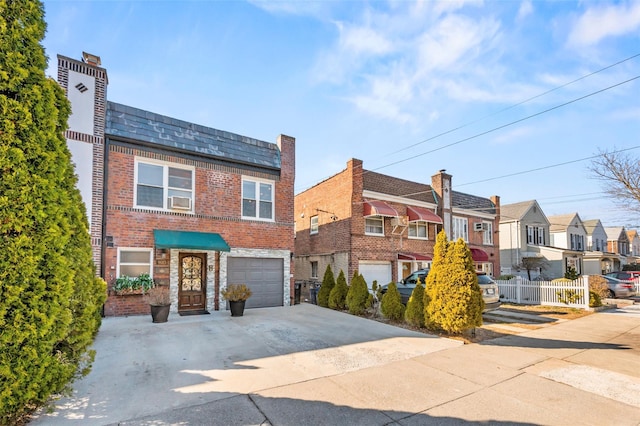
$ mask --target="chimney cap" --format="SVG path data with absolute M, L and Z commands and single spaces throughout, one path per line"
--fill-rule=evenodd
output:
M 84 62 L 90 65 L 96 66 L 100 66 L 101 64 L 101 60 L 99 56 L 88 53 L 83 51 L 82 56 L 83 62 Z

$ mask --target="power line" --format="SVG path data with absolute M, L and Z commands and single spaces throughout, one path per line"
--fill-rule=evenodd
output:
M 591 156 L 587 157 L 555 164 L 541 167 L 524 171 L 517 172 L 505 175 L 494 177 L 467 183 L 459 184 L 456 187 L 464 186 L 474 184 L 510 177 L 547 169 L 558 167 L 569 164 L 575 163 L 592 159 L 602 156 L 602 154 L 598 154 Z M 632 147 L 623 149 L 611 152 L 611 154 L 619 153 L 635 149 L 640 148 L 640 145 Z
M 425 155 L 445 149 L 459 144 L 494 132 L 535 117 L 555 110 L 595 95 L 631 82 L 640 78 L 640 74 L 629 79 L 605 88 L 599 90 L 569 101 L 536 113 L 508 123 L 454 142 L 431 150 L 411 157 L 400 160 L 370 170 L 373 171 L 378 170 L 421 157 Z
M 404 151 L 446 135 L 477 123 L 491 117 L 515 108 L 526 103 L 561 89 L 577 82 L 614 67 L 635 58 L 640 56 L 640 52 L 620 61 L 585 75 L 566 83 L 548 90 L 541 93 L 487 115 L 444 132 L 438 134 L 390 153 L 387 155 L 393 155 Z

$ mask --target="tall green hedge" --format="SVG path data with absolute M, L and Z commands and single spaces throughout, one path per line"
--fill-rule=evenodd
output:
M 0 0 L 0 424 L 11 424 L 31 407 L 44 403 L 52 393 L 59 392 L 80 372 L 86 372 L 94 354 L 87 350 L 100 324 L 100 309 L 106 298 L 106 284 L 95 277 L 87 219 L 64 135 L 71 109 L 63 91 L 56 82 L 45 77 L 47 60 L 40 42 L 45 35 L 44 11 L 41 2 L 24 0 Z
M 323 278 L 322 284 L 317 296 L 318 305 L 324 307 L 328 307 L 328 301 L 331 291 L 335 285 L 335 280 L 333 272 L 331 266 L 327 265 Z
M 437 237 L 434 249 L 434 261 L 427 279 L 427 284 L 428 304 L 425 308 L 425 318 L 431 327 L 438 328 L 451 333 L 459 333 L 467 329 L 482 325 L 482 312 L 484 308 L 484 303 L 478 281 L 470 251 L 465 242 L 461 239 L 454 243 L 449 243 L 443 231 Z
M 424 296 L 425 290 L 419 278 L 408 301 L 404 315 L 406 322 L 417 327 L 424 327 L 425 323 L 424 308 Z

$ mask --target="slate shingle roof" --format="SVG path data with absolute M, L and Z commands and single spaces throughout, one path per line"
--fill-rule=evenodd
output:
M 600 222 L 600 220 L 598 219 L 590 219 L 592 220 L 587 220 L 583 221 L 583 224 L 586 230 L 588 235 L 592 235 L 594 231 Z
M 453 208 L 459 208 L 469 210 L 473 210 L 474 212 L 481 213 L 496 214 L 495 204 L 490 199 L 477 196 L 456 191 L 452 191 L 452 196 L 451 200 Z
M 148 145 L 209 158 L 277 170 L 281 168 L 280 152 L 276 144 L 271 143 L 199 125 L 113 102 L 107 102 L 105 135 L 124 140 L 141 142 Z
M 363 171 L 363 190 L 367 190 L 395 196 L 407 198 L 429 203 L 438 204 L 436 196 L 430 185 L 410 181 L 369 171 Z
M 525 201 L 511 204 L 501 205 L 501 215 L 500 221 L 501 223 L 514 221 L 522 219 L 526 213 L 536 202 L 535 200 Z
M 572 214 L 557 215 L 548 217 L 550 224 L 550 232 L 559 232 L 566 231 L 569 226 L 576 215 L 576 213 L 570 213 Z

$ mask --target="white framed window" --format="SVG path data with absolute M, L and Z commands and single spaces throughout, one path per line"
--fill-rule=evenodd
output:
M 527 242 L 528 244 L 545 246 L 545 231 L 544 227 L 526 226 L 527 238 Z
M 428 227 L 427 222 L 419 221 L 409 223 L 408 228 L 408 237 L 416 239 L 428 239 Z
M 242 184 L 242 217 L 246 218 L 269 221 L 274 221 L 274 185 L 272 181 L 260 180 L 243 177 Z
M 365 235 L 380 235 L 384 236 L 384 221 L 383 217 L 378 216 L 369 217 L 365 218 Z
M 311 278 L 318 278 L 318 262 L 316 261 L 311 261 Z
M 318 233 L 319 225 L 319 218 L 316 214 L 316 216 L 312 216 L 310 219 L 310 234 L 316 234 Z
M 186 166 L 135 158 L 135 172 L 134 203 L 135 207 L 188 212 L 193 212 L 194 202 L 194 182 L 195 168 Z
M 462 238 L 466 242 L 468 242 L 468 219 L 460 217 L 453 217 L 453 222 L 452 241 L 456 241 L 458 238 Z
M 491 222 L 486 221 L 484 222 L 483 223 L 483 244 L 486 245 L 493 245 L 493 223 Z
M 153 274 L 152 262 L 153 256 L 153 249 L 149 248 L 118 248 L 117 255 L 117 277 L 127 276 L 132 277 L 137 277 L 143 273 L 149 274 L 152 278 Z

